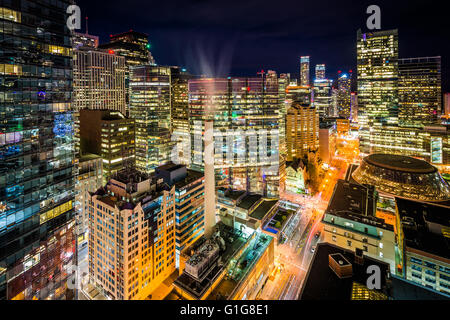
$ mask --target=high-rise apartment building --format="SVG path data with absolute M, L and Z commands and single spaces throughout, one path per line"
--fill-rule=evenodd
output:
M 310 57 L 308 56 L 302 56 L 300 59 L 300 86 L 309 86 L 310 84 Z
M 247 189 L 253 192 L 262 193 L 272 196 L 278 194 L 279 178 L 279 112 L 280 108 L 278 78 L 274 72 L 269 72 L 258 77 L 248 78 L 209 78 L 189 80 L 189 104 L 192 154 L 191 167 L 203 170 L 203 155 L 204 147 L 203 140 L 205 119 L 214 119 L 215 168 L 218 184 L 222 183 L 231 186 L 236 189 Z
M 370 153 L 372 147 L 377 144 L 373 140 L 372 130 L 375 128 L 380 130 L 382 126 L 397 125 L 398 123 L 398 30 L 389 30 L 366 33 L 358 31 L 357 38 L 357 51 L 358 107 L 358 121 L 360 125 L 360 148 L 362 153 Z
M 321 80 L 326 79 L 326 65 L 324 64 L 317 64 L 315 67 L 315 80 Z
M 338 97 L 337 95 L 338 103 L 338 115 L 346 119 L 349 119 L 351 114 L 351 77 L 346 74 L 341 74 L 337 81 L 338 85 Z
M 309 152 L 318 150 L 319 144 L 319 116 L 315 107 L 307 104 L 302 104 L 294 102 L 287 113 L 286 128 L 287 161 L 292 161 L 296 158 L 301 158 Z
M 183 165 L 177 165 L 173 163 L 169 163 L 155 169 L 155 175 L 157 179 L 162 179 L 170 187 L 175 187 L 175 251 L 176 257 L 175 261 L 176 268 L 180 268 L 180 255 L 204 234 L 205 226 L 204 198 L 205 190 L 205 186 L 204 173 L 188 169 Z
M 74 50 L 73 69 L 73 107 L 76 112 L 83 108 L 94 109 L 103 109 L 119 111 L 124 115 L 126 111 L 125 92 L 125 77 L 126 67 L 124 58 L 115 54 L 89 47 L 84 46 Z
M 425 125 L 436 124 L 441 113 L 442 106 L 441 85 L 441 57 L 423 57 L 419 58 L 415 58 L 399 59 L 399 83 L 398 87 L 399 95 L 399 125 L 406 127 L 417 127 L 421 128 Z
M 67 286 L 69 271 L 75 262 L 76 250 L 74 231 L 75 222 L 74 197 L 74 154 L 71 104 L 72 86 L 72 51 L 69 31 L 66 26 L 66 10 L 72 1 L 1 1 L 0 6 L 0 75 L 2 85 L 0 89 L 0 202 L 0 299 L 71 299 L 75 295 Z
M 149 173 L 153 171 L 156 167 L 169 161 L 173 145 L 171 141 L 171 67 L 146 65 L 136 66 L 131 68 L 131 81 L 130 118 L 134 119 L 136 123 L 136 165 L 139 170 Z
M 112 299 L 119 300 L 142 300 L 149 297 L 154 290 L 169 276 L 175 271 L 175 187 L 168 187 L 162 180 L 138 171 L 131 167 L 115 174 L 104 187 L 97 190 L 90 195 L 89 270 L 89 276 L 91 283 L 95 284 L 103 293 Z
M 134 119 L 127 118 L 121 113 L 117 111 L 103 110 L 96 110 L 82 109 L 80 112 L 80 144 L 81 156 L 91 153 L 101 155 L 103 164 L 103 183 L 107 182 L 112 174 L 126 167 L 135 165 L 135 124 Z

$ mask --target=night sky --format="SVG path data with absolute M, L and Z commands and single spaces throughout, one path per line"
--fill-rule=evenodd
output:
M 77 0 L 82 16 L 89 16 L 89 33 L 100 36 L 100 43 L 107 42 L 110 34 L 120 33 L 131 29 L 147 33 L 152 47 L 151 51 L 158 64 L 184 66 L 193 74 L 207 73 L 214 75 L 252 76 L 262 69 L 298 75 L 299 55 L 311 55 L 311 70 L 316 64 L 323 63 L 327 64 L 327 77 L 335 80 L 338 70 L 347 71 L 356 67 L 356 33 L 359 28 L 366 32 L 367 7 L 373 3 L 381 7 L 381 30 L 399 28 L 399 58 L 441 55 L 442 59 L 443 92 L 450 91 L 448 78 L 450 74 L 449 54 L 450 50 L 450 37 L 448 33 L 450 20 L 443 1 L 393 1 L 362 1 L 242 0 L 157 0 Z

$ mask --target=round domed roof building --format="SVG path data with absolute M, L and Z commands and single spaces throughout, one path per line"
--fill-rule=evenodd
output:
M 441 176 L 436 168 L 427 162 L 422 160 L 406 156 L 386 154 L 372 154 L 364 158 L 360 166 L 353 172 L 352 177 L 355 181 L 361 184 L 365 184 L 374 185 L 378 191 L 406 198 L 424 201 L 445 201 L 450 199 L 450 187 Z

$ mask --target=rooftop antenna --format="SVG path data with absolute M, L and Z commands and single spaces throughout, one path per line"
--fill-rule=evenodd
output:
M 85 17 L 86 23 L 86 35 L 88 35 L 88 16 Z

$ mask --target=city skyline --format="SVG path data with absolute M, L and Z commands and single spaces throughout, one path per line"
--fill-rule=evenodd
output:
M 172 300 L 176 305 L 165 313 L 217 315 L 231 307 L 246 315 L 274 315 L 268 307 L 275 300 L 450 300 L 450 95 L 444 85 L 449 75 L 446 55 L 450 50 L 441 23 L 442 12 L 431 14 L 427 5 L 421 13 L 427 29 L 406 19 L 419 2 L 403 8 L 401 4 L 294 3 L 290 1 L 229 3 L 207 0 L 156 3 L 132 0 L 120 6 L 113 0 L 109 4 L 70 0 L 7 0 L 0 2 L 0 300 Z M 233 300 L 246 300 L 250 305 L 247 314 Z M 227 307 L 213 310 L 219 299 L 229 301 Z M 211 300 L 205 311 L 195 304 L 200 300 Z
M 356 68 L 355 35 L 358 29 L 367 32 L 366 23 L 368 16 L 365 9 L 373 3 L 365 1 L 356 4 L 349 1 L 317 3 L 311 2 L 284 1 L 275 7 L 268 2 L 247 1 L 245 5 L 236 2 L 228 7 L 212 2 L 192 1 L 176 2 L 172 5 L 161 3 L 132 1 L 125 7 L 121 6 L 119 1 L 110 1 L 107 6 L 97 2 L 82 0 L 77 2 L 81 9 L 83 33 L 85 29 L 85 16 L 89 16 L 89 33 L 100 36 L 101 43 L 107 43 L 110 35 L 132 30 L 148 33 L 150 41 L 152 54 L 159 65 L 176 65 L 187 68 L 193 74 L 201 74 L 203 69 L 198 57 L 202 56 L 214 64 L 224 64 L 216 68 L 219 76 L 229 75 L 236 76 L 251 76 L 262 70 L 274 70 L 278 73 L 289 73 L 298 76 L 298 61 L 303 55 L 311 57 L 311 80 L 314 76 L 314 68 L 316 64 L 327 64 L 327 78 L 337 79 L 339 71 L 345 72 Z M 394 3 L 386 1 L 378 1 L 381 11 L 381 30 L 399 29 L 399 58 L 442 56 L 443 92 L 450 92 L 449 74 L 450 65 L 444 53 L 450 50 L 450 43 L 440 40 L 445 38 L 444 11 L 435 10 L 421 5 L 420 1 L 398 1 Z M 333 56 L 329 54 L 329 47 L 335 48 Z M 422 12 L 419 19 L 414 19 L 418 11 Z M 295 10 L 283 10 L 291 7 Z

